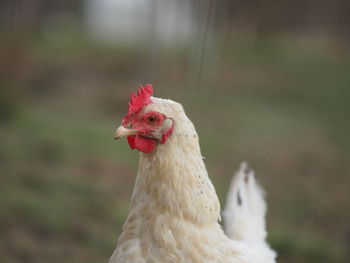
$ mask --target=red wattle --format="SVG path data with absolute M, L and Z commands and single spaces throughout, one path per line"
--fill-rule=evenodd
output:
M 135 136 L 127 136 L 128 143 L 131 149 L 135 149 Z
M 144 153 L 148 153 L 152 152 L 155 148 L 157 144 L 156 140 L 139 136 L 128 136 L 128 140 L 129 146 L 133 149 L 137 148 L 136 149 Z

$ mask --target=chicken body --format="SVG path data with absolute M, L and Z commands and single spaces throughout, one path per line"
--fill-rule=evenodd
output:
M 200 150 L 198 136 L 192 123 L 186 115 L 181 104 L 168 100 L 151 97 L 153 102 L 145 107 L 144 112 L 156 111 L 166 115 L 174 120 L 174 131 L 165 144 L 158 145 L 152 153 L 140 153 L 139 168 L 131 200 L 129 214 L 124 226 L 116 248 L 109 262 L 114 263 L 154 263 L 158 262 L 167 263 L 237 263 L 270 263 L 274 262 L 275 254 L 266 244 L 264 240 L 254 240 L 250 242 L 241 239 L 233 240 L 226 236 L 218 222 L 220 218 L 220 205 L 214 188 L 208 176 Z

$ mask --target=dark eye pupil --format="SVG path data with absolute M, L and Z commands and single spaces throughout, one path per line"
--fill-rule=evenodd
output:
M 149 122 L 153 122 L 157 119 L 153 116 L 149 116 L 148 119 Z

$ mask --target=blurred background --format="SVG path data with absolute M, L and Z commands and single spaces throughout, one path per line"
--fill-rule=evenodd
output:
M 284 0 L 220 0 L 0 0 L 0 261 L 4 263 L 34 262 L 41 263 L 107 262 L 113 251 L 128 211 L 128 205 L 137 169 L 138 153 L 130 150 L 125 140 L 115 143 L 112 136 L 122 117 L 126 113 L 129 93 L 136 90 L 139 84 L 153 83 L 156 97 L 171 98 L 182 103 L 197 129 L 206 164 L 223 206 L 231 176 L 242 160 L 248 160 L 267 191 L 269 240 L 278 253 L 278 263 L 350 262 L 350 159 L 350 15 L 350 2 L 346 0 Z

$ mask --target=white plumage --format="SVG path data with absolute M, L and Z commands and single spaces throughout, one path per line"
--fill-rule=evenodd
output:
M 192 123 L 187 117 L 181 104 L 168 100 L 151 97 L 152 103 L 145 106 L 142 112 L 158 112 L 163 114 L 174 121 L 174 130 L 166 143 L 160 144 L 150 153 L 141 153 L 137 176 L 131 200 L 129 214 L 124 226 L 116 248 L 109 262 L 114 263 L 154 263 L 158 262 L 167 263 L 270 263 L 275 262 L 275 254 L 266 243 L 265 216 L 266 207 L 261 188 L 256 183 L 253 173 L 243 164 L 240 170 L 235 176 L 231 185 L 224 216 L 227 235 L 225 235 L 219 223 L 220 215 L 220 205 L 213 185 L 207 173 L 200 150 L 198 136 Z
M 274 262 L 276 254 L 269 246 L 266 242 L 267 231 L 266 230 L 265 216 L 266 212 L 266 204 L 264 198 L 265 193 L 256 181 L 254 173 L 248 166 L 246 162 L 243 162 L 240 168 L 233 178 L 229 190 L 227 198 L 226 205 L 223 215 L 224 215 L 224 220 L 225 232 L 229 238 L 243 242 L 251 248 L 259 252 L 262 258 L 260 262 Z

